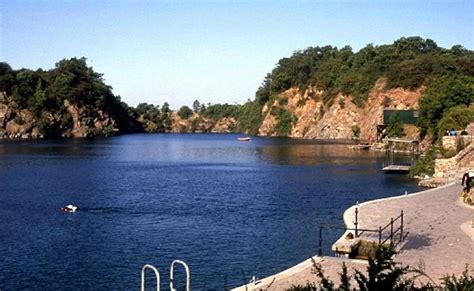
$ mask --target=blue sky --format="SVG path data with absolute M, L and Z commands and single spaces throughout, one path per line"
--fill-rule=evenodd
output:
M 474 46 L 474 8 L 473 1 L 297 1 L 138 1 L 134 0 L 110 1 L 39 1 L 7 1 L 0 2 L 0 60 L 8 62 L 14 69 L 24 68 L 52 68 L 59 59 L 85 56 L 96 71 L 103 73 L 107 83 L 114 88 L 114 92 L 131 106 L 141 102 L 160 104 L 167 100 L 175 110 L 184 104 L 189 106 L 195 98 L 207 103 L 241 102 L 254 98 L 254 94 L 267 72 L 271 71 L 279 59 L 291 55 L 293 51 L 312 46 L 334 45 L 339 47 L 350 45 L 356 51 L 367 44 L 388 44 L 403 36 L 419 36 L 435 40 L 439 46 L 450 47 L 458 43 L 471 50 Z

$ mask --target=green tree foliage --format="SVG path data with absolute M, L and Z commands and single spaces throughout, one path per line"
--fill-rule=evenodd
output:
M 444 289 L 449 290 L 474 290 L 474 276 L 471 274 L 469 274 L 468 266 L 467 265 L 461 276 L 457 277 L 454 275 L 449 275 L 442 278 L 443 282 L 442 282 Z
M 291 132 L 293 128 L 293 125 L 296 120 L 296 118 L 288 111 L 282 108 L 278 108 L 277 113 L 277 123 L 275 127 L 275 133 L 279 136 L 288 136 Z
M 386 135 L 389 137 L 402 137 L 405 135 L 400 115 L 397 111 L 390 116 L 390 117 L 386 130 Z
M 195 100 L 192 105 L 193 110 L 195 113 L 199 113 L 203 108 L 201 104 L 198 100 Z
M 411 89 L 430 83 L 438 77 L 448 74 L 474 75 L 474 52 L 465 49 L 461 46 L 455 46 L 451 49 L 445 49 L 438 47 L 434 41 L 417 37 L 404 37 L 389 45 L 376 46 L 369 44 L 355 54 L 348 45 L 340 49 L 331 46 L 317 47 L 310 47 L 302 51 L 295 51 L 291 57 L 281 59 L 271 73 L 267 75 L 256 93 L 256 101 L 263 105 L 283 91 L 293 87 L 304 89 L 310 85 L 314 85 L 325 91 L 325 102 L 330 102 L 340 93 L 353 96 L 352 101 L 359 106 L 363 106 L 371 89 L 378 79 L 385 77 L 388 88 L 401 87 Z
M 308 291 L 325 290 L 329 291 L 338 290 L 358 290 L 369 291 L 394 290 L 473 290 L 474 286 L 474 277 L 470 275 L 467 266 L 460 276 L 451 275 L 443 277 L 440 285 L 436 285 L 434 281 L 427 275 L 421 267 L 417 268 L 413 268 L 409 266 L 403 266 L 398 263 L 394 262 L 393 258 L 395 251 L 389 247 L 381 246 L 377 249 L 374 257 L 369 257 L 367 268 L 365 273 L 354 268 L 355 273 L 354 278 L 357 284 L 356 288 L 351 289 L 351 277 L 344 262 L 342 265 L 342 272 L 339 273 L 340 279 L 340 285 L 336 288 L 334 282 L 327 278 L 321 265 L 316 263 L 312 258 L 313 266 L 312 272 L 318 279 L 318 284 L 308 282 L 306 285 L 301 285 L 293 286 L 286 290 L 293 291 Z M 416 279 L 421 279 L 418 283 Z
M 403 280 L 403 275 L 407 274 L 411 271 L 408 266 L 404 267 L 400 266 L 392 260 L 392 256 L 396 253 L 391 248 L 381 247 L 377 249 L 375 258 L 369 257 L 369 264 L 367 268 L 367 275 L 357 270 L 355 272 L 355 279 L 360 290 L 408 290 L 414 287 L 414 281 L 407 281 Z
M 262 105 L 258 102 L 248 101 L 240 107 L 237 119 L 240 127 L 239 130 L 250 134 L 257 134 L 260 126 L 263 120 L 262 113 Z
M 201 111 L 202 116 L 206 116 L 217 120 L 226 117 L 232 117 L 236 118 L 239 114 L 240 105 L 233 105 L 226 103 L 224 104 L 208 104 L 208 106 Z
M 188 119 L 193 113 L 193 111 L 187 106 L 183 106 L 179 109 L 178 114 L 182 119 Z
M 456 130 L 462 130 L 466 128 L 470 123 L 474 122 L 474 104 L 468 107 L 463 105 L 456 106 L 451 108 L 446 112 L 438 123 L 437 127 L 438 137 L 441 138 L 444 134 L 447 129 L 449 130 L 453 128 Z
M 60 136 L 62 131 L 72 126 L 72 122 L 66 121 L 71 118 L 51 118 L 47 116 L 69 116 L 65 107 L 66 101 L 72 104 L 85 109 L 85 113 L 93 119 L 99 110 L 107 113 L 115 119 L 120 131 L 124 132 L 141 130 L 139 124 L 129 114 L 129 107 L 121 101 L 119 96 L 113 95 L 111 87 L 105 84 L 101 74 L 95 72 L 92 68 L 87 66 L 85 58 L 72 58 L 59 61 L 53 69 L 46 71 L 40 69 L 36 71 L 24 69 L 13 71 L 7 63 L 0 63 L 0 90 L 5 91 L 12 97 L 18 107 L 32 110 L 36 115 L 38 127 L 47 136 Z M 111 128 L 110 132 L 114 132 Z
M 158 123 L 159 132 L 166 132 L 170 130 L 172 125 L 171 114 L 171 110 L 168 103 L 166 102 L 165 101 L 161 108 L 161 112 L 160 119 Z
M 429 134 L 433 139 L 437 138 L 439 128 L 438 123 L 446 112 L 452 107 L 460 105 L 467 106 L 474 102 L 474 76 L 456 75 L 446 75 L 432 82 L 427 88 L 423 94 L 419 102 L 420 110 L 420 116 L 418 122 L 422 136 Z
M 355 139 L 359 139 L 360 137 L 360 128 L 357 124 L 353 124 L 355 125 L 352 125 L 351 130 L 352 128 L 352 138 Z

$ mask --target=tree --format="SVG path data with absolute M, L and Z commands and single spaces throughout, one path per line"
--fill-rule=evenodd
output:
M 446 112 L 438 123 L 437 127 L 438 137 L 441 138 L 444 134 L 446 130 L 453 128 L 457 130 L 461 130 L 466 128 L 470 123 L 474 122 L 474 104 L 469 107 L 462 105 L 456 106 L 451 108 Z
M 188 119 L 193 113 L 193 111 L 187 106 L 183 106 L 179 109 L 178 114 L 182 119 Z
M 357 124 L 353 124 L 351 128 L 352 130 L 352 138 L 355 139 L 359 139 L 360 135 L 360 128 Z
M 197 100 L 195 100 L 192 105 L 193 110 L 195 113 L 199 113 L 201 110 L 201 105 L 199 101 Z
M 161 108 L 161 112 L 164 114 L 167 114 L 171 112 L 168 102 L 164 102 L 164 103 Z
M 13 71 L 11 67 L 8 63 L 4 62 L 0 62 L 0 76 L 12 73 L 12 71 Z
M 275 131 L 278 136 L 288 136 L 291 132 L 293 128 L 293 123 L 296 121 L 294 116 L 288 111 L 282 108 L 279 108 L 277 114 L 277 123 L 275 127 Z
M 474 102 L 474 77 L 461 75 L 446 75 L 432 82 L 424 92 L 419 102 L 420 109 L 419 112 L 420 116 L 418 122 L 420 129 L 420 134 L 423 136 L 427 134 L 431 136 L 435 140 L 437 137 L 437 133 L 438 123 L 446 111 L 455 106 L 460 105 L 468 106 L 470 104 Z
M 386 130 L 386 135 L 389 137 L 402 137 L 405 135 L 400 115 L 397 111 L 390 116 L 390 117 Z

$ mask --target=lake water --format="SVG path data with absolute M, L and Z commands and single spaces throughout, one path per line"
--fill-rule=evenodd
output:
M 286 139 L 256 137 L 250 142 L 238 142 L 233 134 L 139 134 L 100 139 L 11 142 L 0 142 L 0 290 L 35 289 L 87 289 L 104 290 L 117 289 L 138 290 L 140 285 L 140 269 L 146 263 L 156 265 L 162 273 L 162 287 L 168 288 L 169 265 L 174 258 L 184 260 L 190 267 L 192 289 L 222 290 L 242 284 L 253 275 L 261 278 L 289 267 L 317 253 L 319 225 L 323 223 L 342 223 L 342 212 L 354 203 L 418 190 L 417 186 L 405 176 L 383 174 L 381 170 L 383 155 L 379 153 L 349 150 L 346 144 Z M 327 230 L 324 239 L 324 253 L 329 254 L 330 246 L 342 233 L 337 230 Z M 58 208 L 71 203 L 79 205 L 77 213 L 61 213 Z

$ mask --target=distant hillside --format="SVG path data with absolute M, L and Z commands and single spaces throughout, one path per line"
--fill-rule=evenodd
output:
M 474 101 L 474 52 L 457 45 L 449 49 L 439 48 L 434 41 L 418 37 L 400 38 L 391 45 L 374 46 L 370 44 L 355 53 L 347 46 L 340 49 L 330 46 L 308 48 L 302 51 L 296 51 L 291 57 L 281 59 L 273 70 L 269 73 L 256 93 L 255 102 L 262 106 L 262 122 L 257 133 L 264 135 L 273 135 L 309 138 L 350 138 L 357 135 L 363 138 L 374 137 L 376 125 L 382 122 L 382 113 L 384 109 L 420 109 L 419 127 L 411 134 L 424 136 L 428 134 L 431 138 L 436 138 L 439 129 L 437 123 L 450 108 L 459 105 L 466 107 Z
M 85 58 L 58 61 L 55 68 L 47 71 L 40 69 L 34 71 L 26 69 L 14 70 L 6 63 L 0 63 L 0 137 L 14 138 L 109 136 L 120 133 L 143 131 L 142 125 L 130 116 L 128 105 L 120 101 L 120 97 L 112 95 L 111 87 L 103 82 L 102 75 L 95 72 L 87 66 Z
M 397 39 L 393 44 L 376 46 L 370 44 L 355 53 L 350 46 L 340 48 L 329 46 L 307 48 L 279 61 L 274 69 L 266 77 L 256 93 L 255 98 L 241 105 L 219 104 L 202 104 L 196 100 L 191 108 L 184 106 L 173 113 L 166 102 L 161 106 L 143 103 L 134 108 L 121 101 L 104 82 L 101 75 L 88 66 L 85 58 L 62 60 L 51 70 L 14 70 L 6 63 L 0 63 L 0 138 L 73 137 L 104 136 L 132 132 L 240 132 L 252 134 L 309 138 L 366 138 L 375 135 L 375 126 L 381 122 L 384 109 L 419 109 L 419 122 L 417 127 L 405 128 L 405 134 L 424 137 L 434 140 L 445 127 L 461 127 L 471 119 L 447 118 L 458 113 L 448 111 L 456 107 L 459 113 L 473 108 L 468 106 L 474 102 L 474 52 L 457 45 L 449 49 L 438 47 L 434 41 L 417 37 Z

